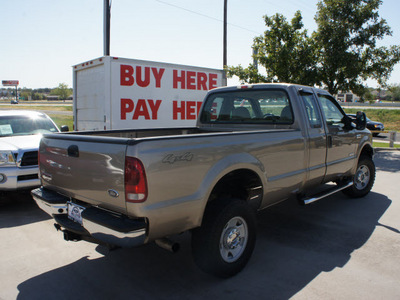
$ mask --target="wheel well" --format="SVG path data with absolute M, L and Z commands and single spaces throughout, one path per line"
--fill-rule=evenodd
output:
M 218 199 L 222 199 L 231 198 L 243 200 L 249 203 L 249 204 L 257 209 L 259 208 L 262 200 L 263 194 L 263 188 L 262 183 L 258 175 L 254 172 L 250 170 L 246 169 L 238 169 L 227 174 L 219 180 L 213 189 L 210 196 L 209 201 L 215 201 Z
M 373 148 L 369 145 L 365 145 L 365 146 L 362 150 L 360 154 L 360 158 L 362 156 L 366 156 L 371 158 L 372 160 L 373 154 Z

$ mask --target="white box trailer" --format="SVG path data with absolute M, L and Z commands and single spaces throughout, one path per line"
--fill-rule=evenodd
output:
M 191 127 L 195 126 L 198 113 L 205 94 L 210 89 L 227 85 L 223 70 L 132 59 L 105 56 L 73 66 L 73 91 L 74 129 L 79 131 L 88 130 L 133 129 L 177 127 Z

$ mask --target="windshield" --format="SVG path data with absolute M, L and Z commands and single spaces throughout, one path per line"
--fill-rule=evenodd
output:
M 35 115 L 34 117 L 22 116 L 4 116 L 0 117 L 0 137 L 9 136 L 26 135 L 30 135 L 53 132 L 58 132 L 58 130 L 54 124 L 49 119 L 44 116 Z

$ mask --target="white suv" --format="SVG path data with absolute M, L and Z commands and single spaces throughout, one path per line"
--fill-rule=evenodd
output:
M 0 191 L 9 191 L 35 187 L 40 186 L 40 181 L 38 175 L 38 150 L 41 137 L 43 133 L 55 133 L 60 131 L 54 122 L 44 113 L 32 111 L 24 111 L 0 111 Z M 63 126 L 61 131 L 68 131 L 68 126 Z

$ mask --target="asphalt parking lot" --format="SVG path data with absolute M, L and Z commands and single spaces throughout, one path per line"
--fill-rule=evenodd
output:
M 400 188 L 400 151 L 381 151 L 376 154 L 377 176 L 373 190 L 366 198 L 350 199 L 340 193 L 305 207 L 286 202 L 261 212 L 258 219 L 258 238 L 255 250 L 247 267 L 235 277 L 225 280 L 213 278 L 198 270 L 192 260 L 190 250 L 190 237 L 188 233 L 176 237 L 181 243 L 181 251 L 173 255 L 153 244 L 133 249 L 119 249 L 111 252 L 100 246 L 84 242 L 67 242 L 62 239 L 62 234 L 54 229 L 52 220 L 33 203 L 28 194 L 17 194 L 0 200 L 0 299 L 150 299 L 222 299 L 352 299 L 400 299 Z

